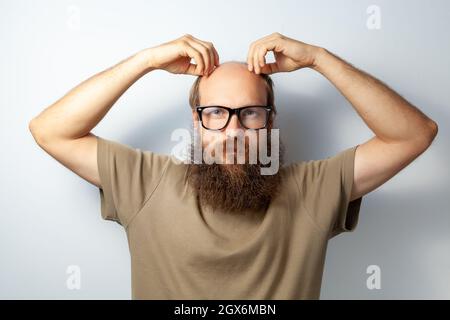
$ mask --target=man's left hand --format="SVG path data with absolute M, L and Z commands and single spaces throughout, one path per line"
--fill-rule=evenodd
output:
M 302 68 L 315 66 L 317 55 L 321 52 L 321 48 L 316 46 L 310 45 L 294 39 L 289 38 L 277 32 L 255 41 L 251 44 L 248 52 L 247 61 L 249 71 L 253 71 L 257 74 L 263 73 L 266 74 L 271 74 L 279 72 L 290 72 Z M 276 61 L 272 63 L 266 63 L 265 56 L 268 51 L 273 51 Z

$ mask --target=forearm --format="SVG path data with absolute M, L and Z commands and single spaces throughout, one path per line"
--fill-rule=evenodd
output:
M 357 69 L 351 65 L 322 48 L 317 57 L 314 68 L 332 82 L 334 86 L 338 89 L 351 104 L 367 125 L 375 134 L 380 139 L 386 142 L 421 141 L 431 141 L 437 133 L 437 124 L 429 118 L 418 109 L 407 101 L 394 91 L 380 81 L 364 72 Z
M 143 50 L 110 68 L 99 73 L 82 82 L 53 104 L 45 109 L 30 122 L 30 128 L 35 138 L 50 139 L 56 138 L 71 139 L 75 139 L 86 135 L 97 125 L 123 93 L 135 82 L 145 74 L 152 70 L 149 64 L 148 51 Z

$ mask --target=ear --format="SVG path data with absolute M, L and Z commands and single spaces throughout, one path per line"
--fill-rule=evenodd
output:
M 192 119 L 194 122 L 194 123 L 198 121 L 199 119 L 198 120 L 198 115 L 195 109 L 193 108 L 191 108 L 192 114 Z
M 272 112 L 269 119 L 269 126 L 268 124 L 269 129 L 275 128 L 274 127 L 276 118 L 276 114 Z
M 194 130 L 202 129 L 201 128 L 201 127 L 199 119 L 198 114 L 195 110 L 196 109 L 192 109 L 192 117 Z

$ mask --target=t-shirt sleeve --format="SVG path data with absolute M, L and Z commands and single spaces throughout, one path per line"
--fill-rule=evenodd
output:
M 361 197 L 350 202 L 350 198 L 353 185 L 355 152 L 358 146 L 358 145 L 346 149 L 331 157 L 323 159 L 304 162 L 300 170 L 297 171 L 300 191 L 305 208 L 317 225 L 325 231 L 331 238 L 343 232 L 353 231 L 357 226 L 362 198 Z
M 97 136 L 97 162 L 101 185 L 99 189 L 101 204 L 101 215 L 103 219 L 115 221 L 125 227 L 130 223 L 133 218 L 140 210 L 155 190 L 163 174 L 169 160 L 169 156 L 141 150 L 130 146 L 106 139 Z

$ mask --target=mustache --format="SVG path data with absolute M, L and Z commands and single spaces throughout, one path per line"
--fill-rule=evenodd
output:
M 261 174 L 266 175 L 272 175 L 277 173 L 281 164 L 283 163 L 283 144 L 280 138 L 278 129 L 271 129 L 270 131 L 262 130 L 255 132 L 246 133 L 243 135 L 239 132 L 235 134 L 228 135 L 218 134 L 209 137 L 208 142 L 201 139 L 197 139 L 191 140 L 190 149 L 191 163 L 200 164 L 206 164 L 210 165 L 214 163 L 223 165 L 238 164 L 255 164 L 259 166 Z

